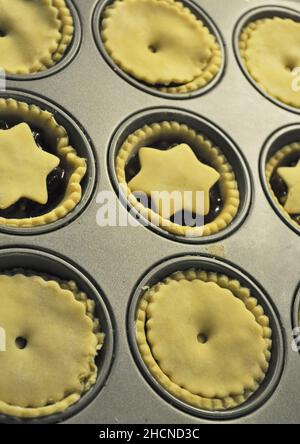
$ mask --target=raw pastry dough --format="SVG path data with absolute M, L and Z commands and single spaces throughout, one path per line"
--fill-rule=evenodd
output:
M 42 204 L 46 203 L 48 199 L 48 195 L 46 181 L 48 175 L 60 162 L 59 158 L 38 148 L 35 142 L 29 126 L 24 122 L 8 130 L 0 130 L 0 209 L 5 209 L 17 202 L 21 198 L 26 198 Z
M 223 410 L 235 407 L 245 402 L 258 388 L 265 377 L 271 356 L 272 336 L 268 318 L 248 289 L 241 287 L 238 281 L 229 279 L 226 275 L 193 270 L 178 272 L 146 291 L 139 304 L 136 323 L 137 333 L 137 340 L 142 357 L 153 376 L 164 388 L 176 397 L 193 406 L 208 410 Z
M 101 36 L 107 51 L 114 61 L 126 72 L 139 80 L 163 90 L 170 87 L 170 92 L 183 92 L 203 86 L 213 78 L 219 70 L 221 62 L 219 45 L 206 27 L 190 11 L 179 2 L 171 0 L 117 0 L 106 9 L 102 23 Z
M 30 105 L 24 102 L 20 102 L 13 99 L 6 99 L 0 98 L 0 119 L 6 119 L 18 122 L 33 127 L 40 128 L 44 132 L 56 155 L 60 160 L 64 162 L 67 172 L 68 180 L 65 194 L 55 209 L 43 215 L 35 217 L 30 217 L 22 219 L 12 219 L 0 217 L 0 224 L 15 227 L 29 227 L 45 225 L 56 221 L 62 218 L 72 211 L 80 201 L 82 196 L 82 189 L 80 184 L 87 171 L 86 160 L 78 157 L 76 151 L 69 144 L 69 139 L 66 130 L 57 123 L 53 115 L 49 112 L 45 111 L 34 105 Z M 25 128 L 22 124 L 21 128 Z
M 0 279 L 0 324 L 6 333 L 6 351 L 0 353 L 0 413 L 25 418 L 40 417 L 62 412 L 80 399 L 81 395 L 95 383 L 97 374 L 95 359 L 98 350 L 102 347 L 104 336 L 100 331 L 99 323 L 94 316 L 94 302 L 88 299 L 86 295 L 78 290 L 74 282 L 60 283 L 37 276 L 27 276 L 23 274 L 8 275 L 1 274 Z M 19 347 L 18 338 L 23 338 L 23 347 Z
M 219 148 L 215 147 L 212 143 L 194 130 L 186 125 L 173 121 L 166 121 L 147 125 L 128 136 L 118 152 L 115 164 L 117 178 L 120 185 L 123 188 L 129 202 L 135 209 L 147 219 L 171 233 L 176 235 L 192 237 L 207 236 L 214 234 L 224 229 L 232 222 L 238 211 L 240 202 L 238 187 L 233 169 Z M 193 148 L 194 152 L 199 153 L 199 157 L 211 167 L 213 168 L 220 177 L 218 182 L 223 200 L 223 209 L 213 221 L 204 225 L 204 227 L 188 227 L 176 224 L 158 214 L 150 209 L 143 206 L 134 195 L 130 186 L 126 179 L 126 168 L 131 158 L 137 154 L 142 147 L 150 147 L 157 142 L 163 142 L 186 144 Z M 175 167 L 188 170 L 189 166 L 181 159 L 179 164 Z M 157 181 L 156 180 L 157 167 L 153 172 L 153 182 Z M 180 189 L 182 185 L 173 183 L 172 186 L 175 186 Z M 143 188 L 143 181 L 139 180 L 139 187 Z M 169 165 L 166 165 L 166 172 L 168 172 Z M 213 176 L 217 179 L 217 174 Z
M 300 107 L 300 91 L 296 91 L 293 87 L 293 82 L 295 78 L 293 74 L 294 69 L 300 66 L 300 23 L 294 21 L 290 19 L 286 19 L 275 17 L 271 19 L 263 19 L 249 24 L 243 31 L 240 38 L 240 49 L 243 60 L 248 71 L 253 78 L 263 90 L 276 99 L 288 105 L 298 108 Z
M 212 81 L 216 76 L 219 73 L 222 62 L 222 53 L 219 45 L 216 41 L 213 45 L 213 55 L 207 66 L 203 71 L 201 75 L 190 82 L 181 85 L 165 86 L 158 87 L 158 90 L 165 93 L 174 94 L 182 94 L 191 92 L 202 88 Z
M 299 194 L 297 192 L 300 173 L 298 175 L 299 167 L 293 168 L 283 168 L 284 176 L 286 176 L 286 170 L 288 170 L 288 175 L 286 178 L 290 181 L 290 170 L 292 173 L 294 183 L 290 182 L 290 191 L 293 193 L 292 200 L 287 200 L 286 202 L 287 206 L 283 205 L 278 199 L 273 190 L 271 183 L 273 175 L 276 171 L 280 177 L 281 166 L 285 159 L 290 159 L 292 155 L 300 158 L 300 143 L 295 142 L 280 149 L 268 160 L 265 171 L 269 192 L 274 201 L 282 212 L 283 216 L 299 230 L 299 223 L 292 217 L 298 213 L 299 205 L 300 205 Z M 288 197 L 291 199 L 291 193 L 288 193 Z M 288 182 L 286 182 L 287 187 L 289 188 Z
M 36 73 L 45 70 L 49 68 L 59 61 L 63 56 L 72 39 L 74 30 L 73 25 L 73 20 L 70 12 L 66 5 L 64 0 L 0 0 L 0 66 L 7 74 L 23 74 Z
M 143 191 L 150 197 L 153 191 L 173 193 L 177 192 L 179 196 L 174 196 L 174 201 L 168 203 L 172 205 L 163 205 L 163 195 L 153 196 L 156 206 L 159 210 L 160 215 L 165 218 L 169 218 L 179 211 L 184 210 L 197 214 L 197 197 L 196 193 L 200 191 L 204 193 L 204 206 L 202 215 L 207 215 L 210 210 L 210 198 L 209 193 L 211 188 L 216 184 L 220 177 L 220 174 L 212 168 L 199 161 L 190 147 L 185 144 L 181 144 L 171 149 L 166 151 L 149 148 L 140 148 L 139 155 L 141 166 L 141 171 L 130 181 L 128 185 L 132 192 Z M 187 199 L 185 195 L 186 190 L 192 193 L 191 199 Z
M 284 207 L 286 211 L 290 214 L 300 214 L 300 160 L 295 167 L 282 167 L 277 170 L 278 174 L 284 181 L 288 187 L 288 197 Z

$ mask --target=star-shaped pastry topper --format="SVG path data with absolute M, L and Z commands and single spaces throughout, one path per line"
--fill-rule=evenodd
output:
M 283 179 L 286 184 L 288 188 L 288 197 L 286 202 L 284 206 L 285 210 L 291 215 L 300 214 L 300 159 L 298 163 L 295 167 L 282 167 L 278 168 L 277 172 L 279 176 Z
M 55 169 L 60 163 L 59 158 L 40 149 L 36 144 L 30 128 L 26 123 L 21 123 L 7 130 L 0 130 L 0 209 L 6 209 L 22 198 L 26 198 L 41 204 L 46 204 L 48 200 L 47 181 L 47 177 L 51 171 Z
M 186 144 L 180 144 L 168 150 L 161 150 L 147 147 L 139 148 L 139 158 L 141 166 L 141 171 L 127 184 L 132 192 L 142 192 L 151 198 L 155 205 L 158 213 L 164 218 L 169 218 L 180 211 L 186 211 L 203 216 L 207 215 L 210 210 L 210 190 L 217 183 L 220 178 L 220 174 L 213 168 L 202 163 L 196 156 L 192 149 Z M 204 201 L 201 210 L 203 214 L 199 214 L 199 196 L 198 192 L 203 192 Z

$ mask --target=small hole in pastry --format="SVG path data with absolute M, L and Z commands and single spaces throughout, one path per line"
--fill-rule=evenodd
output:
M 207 335 L 206 335 L 202 333 L 200 333 L 197 338 L 198 342 L 202 344 L 206 344 L 208 340 L 208 339 Z
M 16 347 L 22 350 L 26 348 L 27 344 L 27 340 L 25 338 L 21 337 L 17 337 L 15 341 Z
M 287 64 L 286 67 L 287 70 L 291 72 L 293 72 L 296 67 L 294 64 Z
M 158 52 L 158 46 L 154 44 L 153 45 L 149 45 L 148 49 L 151 51 L 149 52 L 156 53 Z

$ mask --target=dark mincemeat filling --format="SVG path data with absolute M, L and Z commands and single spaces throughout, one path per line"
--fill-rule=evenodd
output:
M 204 217 L 204 223 L 207 224 L 215 220 L 222 210 L 223 206 L 223 201 L 218 183 L 210 190 L 210 211 L 208 215 Z M 127 165 L 125 170 L 127 183 L 137 175 L 141 169 L 141 165 L 140 163 L 138 153 L 132 157 Z M 182 141 L 172 143 L 168 142 L 161 142 L 151 143 L 151 148 L 154 148 L 162 150 L 170 149 L 174 147 L 180 143 L 185 143 Z M 186 211 L 179 214 L 179 220 L 185 221 L 194 220 L 196 215 L 194 214 L 190 214 Z M 149 197 L 148 202 L 148 208 L 156 208 L 152 205 L 151 200 Z M 195 153 L 198 159 L 203 163 L 207 164 L 208 163 L 202 160 L 197 153 Z M 173 222 L 176 221 L 178 214 L 169 219 Z M 188 224 L 183 224 L 186 226 Z M 138 198 L 138 195 L 135 196 Z
M 288 194 L 288 188 L 285 183 L 283 179 L 277 174 L 277 169 L 281 167 L 293 167 L 297 165 L 300 159 L 300 153 L 295 153 L 283 160 L 278 166 L 271 177 L 270 184 L 273 191 L 280 204 L 284 206 L 287 200 Z M 291 218 L 300 225 L 300 213 L 295 215 L 290 215 Z
M 48 202 L 44 205 L 39 204 L 26 198 L 21 199 L 13 205 L 4 210 L 0 210 L 0 217 L 11 219 L 15 218 L 20 219 L 32 217 L 38 217 L 51 211 L 58 206 L 58 205 L 62 200 L 65 194 L 67 184 L 66 175 L 66 170 L 61 161 L 58 167 L 53 170 L 48 176 L 47 180 Z M 43 131 L 34 127 L 30 127 L 37 146 L 44 151 L 52 154 L 57 155 L 49 145 L 46 139 L 46 137 Z M 0 130 L 6 130 L 11 128 L 21 122 L 13 122 L 0 120 Z

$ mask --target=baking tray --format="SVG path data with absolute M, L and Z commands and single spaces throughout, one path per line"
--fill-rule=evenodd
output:
M 73 145 L 88 157 L 90 175 L 85 186 L 84 199 L 79 209 L 66 221 L 33 231 L 0 231 L 0 268 L 25 267 L 67 278 L 73 277 L 96 301 L 108 339 L 99 362 L 99 379 L 94 389 L 65 414 L 31 422 L 100 423 L 143 423 L 195 424 L 227 422 L 232 423 L 298 423 L 300 418 L 300 356 L 293 346 L 297 307 L 299 303 L 300 261 L 299 230 L 291 228 L 271 203 L 264 181 L 262 164 L 279 142 L 289 142 L 291 133 L 300 138 L 299 111 L 277 104 L 256 87 L 242 68 L 236 48 L 236 37 L 241 25 L 252 17 L 256 18 L 288 9 L 288 13 L 300 19 L 300 1 L 285 1 L 231 0 L 225 3 L 218 0 L 202 0 L 186 1 L 217 34 L 225 56 L 224 67 L 215 82 L 203 91 L 178 97 L 157 94 L 125 76 L 109 61 L 97 36 L 97 26 L 104 1 L 68 0 L 75 18 L 75 39 L 66 58 L 53 69 L 30 78 L 9 77 L 6 91 L 0 94 L 39 103 L 54 111 L 58 119 L 68 127 Z M 134 339 L 134 309 L 144 286 L 157 281 L 173 270 L 184 269 L 191 266 L 225 272 L 248 286 L 263 305 L 271 320 L 274 333 L 273 356 L 269 373 L 260 390 L 244 405 L 234 411 L 215 414 L 190 408 L 162 391 L 148 373 L 137 352 Z M 190 121 L 196 121 L 222 143 L 238 167 L 237 171 L 242 193 L 242 206 L 236 222 L 224 233 L 195 243 L 173 238 L 152 227 L 100 227 L 97 223 L 97 192 L 105 190 L 115 193 L 114 173 L 111 167 L 114 150 L 128 129 L 154 116 L 169 116 L 174 114 Z M 127 213 L 126 204 L 119 202 L 119 211 L 124 217 Z M 1 423 L 15 420 L 1 417 Z

